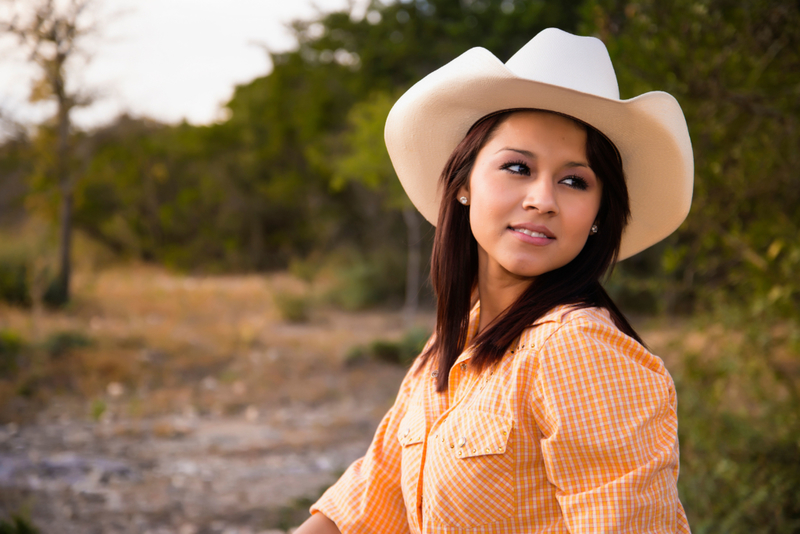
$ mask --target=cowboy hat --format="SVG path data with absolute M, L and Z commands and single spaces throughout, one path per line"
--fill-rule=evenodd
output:
M 539 33 L 504 64 L 486 49 L 473 48 L 422 79 L 401 96 L 389 113 L 385 128 L 385 141 L 394 168 L 409 198 L 425 218 L 433 224 L 437 223 L 441 194 L 439 177 L 449 156 L 474 123 L 484 116 L 506 109 L 531 108 L 554 111 L 576 118 L 598 129 L 616 145 L 622 158 L 630 200 L 631 219 L 623 234 L 619 259 L 630 257 L 668 236 L 683 222 L 690 208 L 693 182 L 693 154 L 685 118 L 676 99 L 666 92 L 649 92 L 628 100 L 620 100 L 616 76 L 605 45 L 597 38 L 576 36 L 553 27 Z

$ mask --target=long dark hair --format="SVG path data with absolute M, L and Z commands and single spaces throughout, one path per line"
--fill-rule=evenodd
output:
M 501 359 L 510 345 L 530 326 L 556 306 L 566 304 L 581 308 L 588 307 L 606 307 L 619 330 L 643 344 L 641 339 L 602 287 L 600 279 L 612 269 L 618 255 L 622 234 L 630 216 L 629 199 L 620 155 L 613 143 L 593 127 L 566 115 L 587 131 L 586 151 L 589 164 L 602 184 L 601 202 L 596 223 L 601 230 L 590 237 L 577 257 L 562 267 L 537 276 L 517 300 L 473 340 L 474 354 L 469 364 L 480 370 Z M 463 350 L 467 335 L 469 315 L 478 275 L 478 248 L 470 227 L 468 208 L 457 202 L 458 190 L 468 182 L 477 155 L 503 122 L 515 112 L 541 110 L 508 110 L 487 116 L 477 122 L 451 154 L 440 177 L 440 183 L 443 193 L 435 235 L 431 264 L 431 280 L 437 299 L 437 318 L 434 341 L 420 357 L 422 365 L 432 358 L 437 369 L 437 392 L 447 390 L 449 370 Z

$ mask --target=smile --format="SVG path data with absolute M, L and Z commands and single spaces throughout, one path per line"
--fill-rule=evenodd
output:
M 543 238 L 552 239 L 544 233 L 532 231 L 524 228 L 512 228 L 513 231 L 521 233 L 527 235 L 531 237 Z

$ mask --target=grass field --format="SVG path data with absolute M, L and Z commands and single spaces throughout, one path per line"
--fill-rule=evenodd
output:
M 314 311 L 302 324 L 283 321 L 273 299 L 275 292 L 302 291 L 304 283 L 285 274 L 230 277 L 189 277 L 146 266 L 117 268 L 75 277 L 74 300 L 66 310 L 35 312 L 8 306 L 0 308 L 0 329 L 15 333 L 24 341 L 18 371 L 0 383 L 0 418 L 22 423 L 57 398 L 71 416 L 98 414 L 97 401 L 108 401 L 108 411 L 101 416 L 142 417 L 179 410 L 195 410 L 199 413 L 232 413 L 243 409 L 243 403 L 266 405 L 292 401 L 315 404 L 326 400 L 338 390 L 336 375 L 353 347 L 378 339 L 399 339 L 405 331 L 400 315 L 390 311 L 345 313 L 330 309 Z M 430 313 L 417 317 L 420 326 L 430 329 Z M 354 389 L 370 389 L 374 384 L 353 382 Z

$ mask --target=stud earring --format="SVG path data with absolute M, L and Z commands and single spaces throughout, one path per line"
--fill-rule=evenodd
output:
M 468 200 L 467 197 L 463 196 L 459 198 L 459 202 L 464 205 L 466 205 L 468 204 Z
M 590 230 L 590 235 L 593 235 L 598 233 L 598 226 L 595 224 L 594 226 L 593 224 Z

